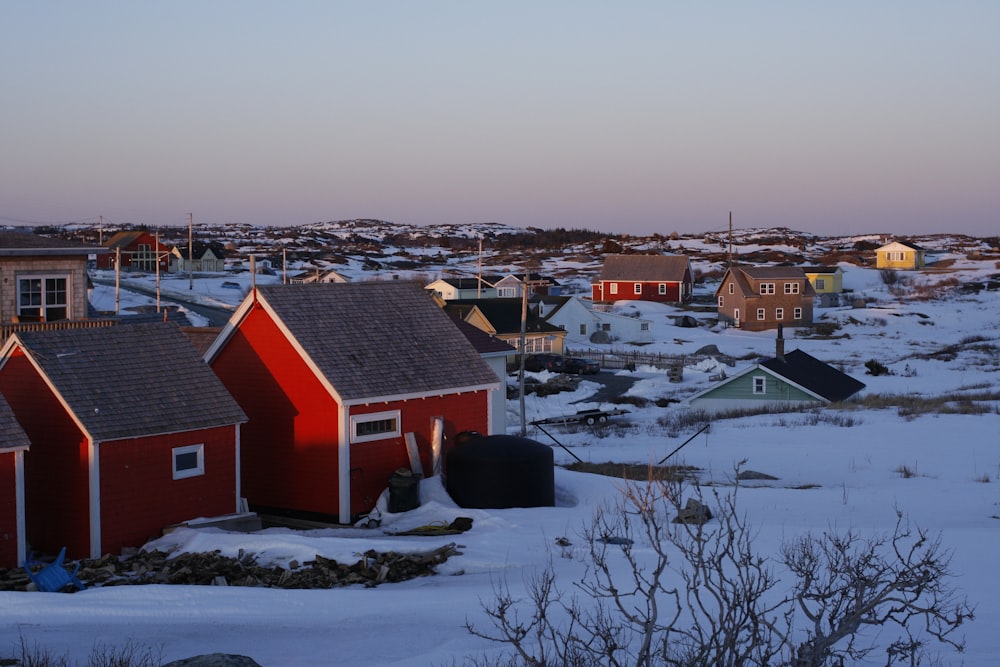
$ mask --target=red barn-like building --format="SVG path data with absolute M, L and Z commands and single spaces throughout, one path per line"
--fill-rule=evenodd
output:
M 30 444 L 27 435 L 19 424 L 5 399 L 0 394 L 0 567 L 17 567 L 24 562 L 26 555 L 24 528 L 24 500 L 23 477 L 24 454 Z
M 246 416 L 176 324 L 121 325 L 102 329 L 72 329 L 13 333 L 0 351 L 0 390 L 32 443 L 24 460 L 26 536 L 32 550 L 53 554 L 66 545 L 69 558 L 96 557 L 130 546 L 140 546 L 166 526 L 192 519 L 235 513 L 239 505 L 239 429 Z
M 691 300 L 693 289 L 693 273 L 689 259 L 682 255 L 628 255 L 612 254 L 606 255 L 602 271 L 596 282 L 592 284 L 592 300 L 598 301 L 637 300 L 670 303 L 682 303 Z
M 127 271 L 141 271 L 151 273 L 156 271 L 158 261 L 160 271 L 166 273 L 169 268 L 169 248 L 158 242 L 156 236 L 146 231 L 121 231 L 112 236 L 104 245 L 108 252 L 97 255 L 97 269 L 114 269 L 116 261 L 120 259 L 121 269 Z
M 449 318 L 419 285 L 402 281 L 260 286 L 246 298 L 205 357 L 246 412 L 250 420 L 242 434 L 243 491 L 252 509 L 310 516 L 347 523 L 372 509 L 393 472 L 402 467 L 411 468 L 406 438 L 411 433 L 424 470 L 431 470 L 452 436 L 463 431 L 489 432 L 491 392 L 499 390 L 499 380 Z

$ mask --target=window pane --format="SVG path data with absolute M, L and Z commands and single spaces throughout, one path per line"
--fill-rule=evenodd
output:
M 190 470 L 198 468 L 198 452 L 187 452 L 185 453 L 179 453 L 175 455 L 175 469 L 178 471 Z

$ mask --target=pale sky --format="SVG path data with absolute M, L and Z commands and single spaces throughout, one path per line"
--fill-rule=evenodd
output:
M 366 217 L 412 224 L 496 222 L 519 226 L 584 228 L 642 235 L 724 229 L 732 210 L 736 227 L 782 226 L 820 234 L 961 232 L 981 236 L 1000 234 L 1000 3 L 994 0 L 790 2 L 400 1 L 259 2 L 248 0 L 92 1 L 0 0 L 0 225 L 106 221 L 185 226 L 189 211 L 197 222 L 286 225 Z

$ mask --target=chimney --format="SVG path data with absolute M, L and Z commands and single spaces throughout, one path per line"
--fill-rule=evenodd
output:
M 783 328 L 783 324 L 779 324 L 777 331 L 775 358 L 780 361 L 784 362 L 784 347 Z

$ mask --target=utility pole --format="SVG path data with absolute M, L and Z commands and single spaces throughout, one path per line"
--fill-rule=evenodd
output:
M 189 213 L 189 249 L 188 253 L 189 267 L 189 290 L 193 290 L 193 213 Z
M 119 246 L 115 248 L 115 312 L 116 318 L 120 313 L 120 252 L 121 248 Z
M 729 213 L 729 235 L 728 242 L 729 240 L 728 259 L 728 266 L 732 268 L 733 262 L 733 238 L 732 215 L 732 210 Z
M 157 228 L 154 235 L 154 254 L 156 267 L 155 269 L 156 291 L 156 312 L 161 313 L 160 290 L 160 259 L 159 236 L 159 232 Z
M 525 273 L 522 289 L 521 320 L 519 343 L 519 370 L 518 377 L 519 393 L 520 437 L 526 437 L 525 411 L 525 368 L 526 346 L 526 332 L 528 293 L 533 286 L 544 284 L 544 280 L 530 281 L 530 268 Z
M 103 246 L 103 214 L 99 218 L 99 246 Z

